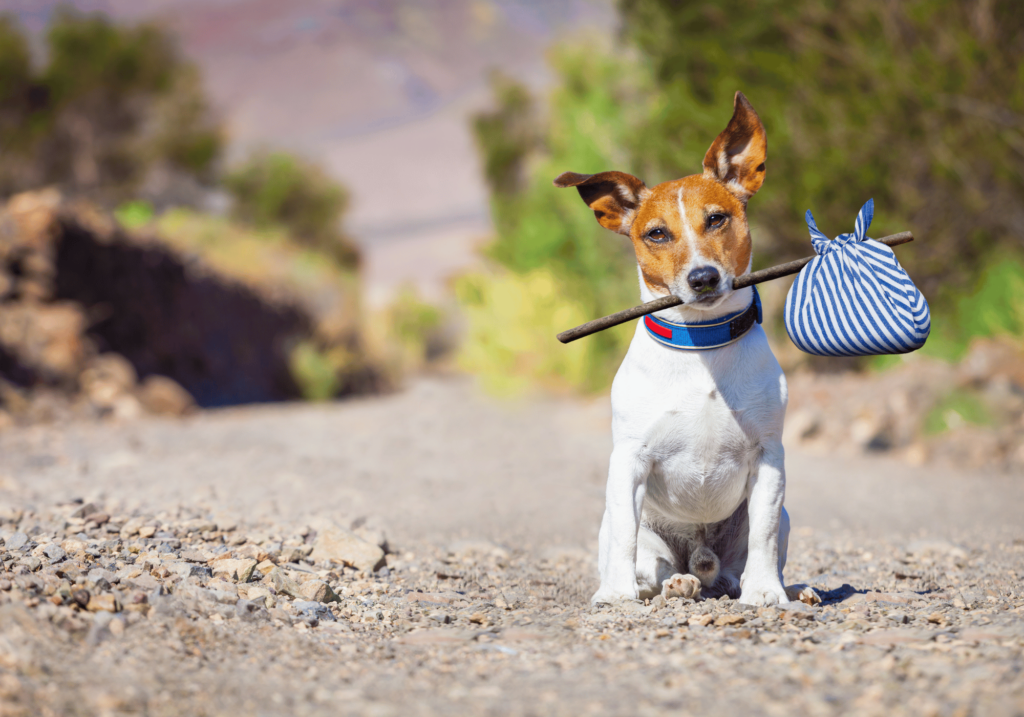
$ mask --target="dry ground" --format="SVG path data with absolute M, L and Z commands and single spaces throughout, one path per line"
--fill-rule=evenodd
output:
M 410 714 L 854 714 L 1015 715 L 1024 713 L 1024 537 L 1021 476 L 966 474 L 933 466 L 913 468 L 885 460 L 789 455 L 787 504 L 794 522 L 787 581 L 814 583 L 825 599 L 823 607 L 757 610 L 728 601 L 675 601 L 594 610 L 587 602 L 597 583 L 593 559 L 609 443 L 606 398 L 588 403 L 548 400 L 501 406 L 482 398 L 462 379 L 427 379 L 391 397 L 326 405 L 280 405 L 202 413 L 187 419 L 15 429 L 0 434 L 0 558 L 0 715 L 75 714 L 229 715 Z M 370 540 L 388 534 L 388 568 L 375 573 L 314 562 L 309 555 L 325 520 L 360 528 Z M 240 583 L 213 559 L 230 555 L 278 571 Z M 338 596 L 326 606 L 286 595 L 285 578 L 306 588 L 322 579 Z

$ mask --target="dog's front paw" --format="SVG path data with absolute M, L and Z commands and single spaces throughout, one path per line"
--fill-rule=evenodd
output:
M 667 599 L 675 597 L 699 599 L 701 595 L 701 583 L 699 579 L 692 575 L 676 574 L 665 580 L 662 585 L 662 595 Z
M 785 589 L 777 580 L 774 584 L 754 583 L 744 583 L 738 602 L 756 606 L 768 606 L 790 602 Z
M 602 605 L 612 605 L 627 601 L 634 602 L 639 599 L 635 591 L 631 594 L 625 592 L 612 589 L 607 589 L 602 587 L 594 595 L 591 599 L 591 604 L 595 606 Z
M 811 587 L 804 584 L 796 584 L 785 587 L 785 592 L 789 600 L 794 602 L 799 601 L 811 606 L 821 604 L 822 600 L 816 591 Z

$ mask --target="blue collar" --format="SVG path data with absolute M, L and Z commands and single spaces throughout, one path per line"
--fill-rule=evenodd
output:
M 753 302 L 746 309 L 711 321 L 686 324 L 673 323 L 650 314 L 644 317 L 644 324 L 650 336 L 658 342 L 671 347 L 686 350 L 705 350 L 723 347 L 736 341 L 748 332 L 754 325 L 762 323 L 762 309 L 757 289 L 753 288 Z

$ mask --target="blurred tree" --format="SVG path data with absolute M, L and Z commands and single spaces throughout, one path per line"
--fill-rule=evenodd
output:
M 5 159 L 0 191 L 7 193 L 48 183 L 113 202 L 131 195 L 155 166 L 210 182 L 222 142 L 218 127 L 205 100 L 194 68 L 182 59 L 168 34 L 154 25 L 119 27 L 101 15 L 80 15 L 68 9 L 58 11 L 47 32 L 47 64 L 36 73 L 31 66 L 23 34 L 11 19 L 0 20 L 0 94 L 4 104 L 0 114 L 0 151 Z
M 762 243 L 758 259 L 762 264 L 807 253 L 807 233 L 801 217 L 810 207 L 831 236 L 851 229 L 857 208 L 872 195 L 878 208 L 874 236 L 911 228 L 920 240 L 899 252 L 926 294 L 935 299 L 964 288 L 991 250 L 1024 243 L 1024 6 L 1016 0 L 928 0 L 841 2 L 818 0 L 729 0 L 710 2 L 687 0 L 620 0 L 625 36 L 645 59 L 661 92 L 657 109 L 631 146 L 636 169 L 664 179 L 696 171 L 710 138 L 719 130 L 735 89 L 743 89 L 766 124 L 769 140 L 768 181 L 751 206 L 753 222 L 770 240 L 767 254 Z
M 483 160 L 485 177 L 492 193 L 508 195 L 518 193 L 523 187 L 527 179 L 524 164 L 527 156 L 539 146 L 540 139 L 533 98 L 525 87 L 511 78 L 499 72 L 495 72 L 490 79 L 496 106 L 494 110 L 479 113 L 473 119 L 473 129 Z
M 349 203 L 348 192 L 315 164 L 286 153 L 259 151 L 225 177 L 223 182 L 233 198 L 233 212 L 239 220 L 260 228 L 283 227 L 311 248 L 328 253 L 342 266 L 355 267 L 359 261 L 358 250 L 341 230 L 341 219 Z
M 566 300 L 592 318 L 629 305 L 636 297 L 636 281 L 626 241 L 599 230 L 574 193 L 552 189 L 550 181 L 562 171 L 594 172 L 615 169 L 632 172 L 651 185 L 700 171 L 704 152 L 729 119 L 734 91 L 744 90 L 766 125 L 769 143 L 767 182 L 749 207 L 758 267 L 811 253 L 803 212 L 811 207 L 821 228 L 832 236 L 852 230 L 857 209 L 871 196 L 877 202 L 872 237 L 910 228 L 919 240 L 899 250 L 900 257 L 940 315 L 997 255 L 1024 248 L 1024 5 L 1014 0 L 865 0 L 859 3 L 821 0 L 620 0 L 623 45 L 610 50 L 595 42 L 553 55 L 558 82 L 546 118 L 523 130 L 530 102 L 523 89 L 511 92 L 507 83 L 495 85 L 496 109 L 474 123 L 492 193 L 496 233 L 489 255 L 524 283 L 541 266 L 556 272 Z M 587 380 L 555 368 L 552 375 L 574 385 L 605 386 L 629 336 L 621 331 L 617 337 L 596 336 Z M 491 314 L 515 322 L 505 307 L 488 306 L 499 294 L 475 276 L 463 294 L 482 328 Z M 478 350 L 474 365 L 484 371 L 489 361 L 504 373 L 547 345 L 525 344 L 502 350 L 520 357 L 489 360 Z

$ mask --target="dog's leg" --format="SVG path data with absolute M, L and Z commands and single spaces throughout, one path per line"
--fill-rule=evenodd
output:
M 620 444 L 615 446 L 611 455 L 606 493 L 606 506 L 599 534 L 599 565 L 601 584 L 599 589 L 592 598 L 592 604 L 607 604 L 622 600 L 636 600 L 639 595 L 637 580 L 637 539 L 650 464 L 648 460 L 642 453 L 642 446 L 631 444 Z
M 668 545 L 660 536 L 645 525 L 641 525 L 638 532 L 637 545 L 636 572 L 639 599 L 648 599 L 663 592 L 663 584 L 677 573 L 674 556 Z
M 783 583 L 787 597 L 792 602 L 799 601 L 809 605 L 816 605 L 822 602 L 821 598 L 813 588 L 805 584 L 801 583 L 786 586 L 783 575 L 788 553 L 788 542 L 790 530 L 790 519 L 787 511 L 783 507 L 781 515 L 781 520 L 779 532 L 779 565 L 780 579 Z
M 747 559 L 742 579 L 740 601 L 751 605 L 768 605 L 790 602 L 783 587 L 781 574 L 782 558 L 780 551 L 783 504 L 785 489 L 784 450 L 779 439 L 771 445 L 766 446 L 756 473 L 752 476 L 748 499 L 748 510 L 749 526 Z M 785 542 L 788 547 L 788 530 Z

